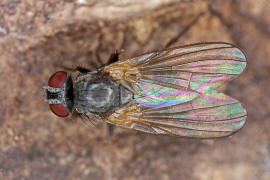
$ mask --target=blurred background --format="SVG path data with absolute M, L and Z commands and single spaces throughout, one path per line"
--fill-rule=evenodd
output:
M 48 179 L 83 180 L 96 179 L 100 180 L 135 179 L 176 180 L 180 179 L 205 180 L 270 180 L 270 174 L 270 72 L 270 0 L 214 0 L 210 1 L 182 0 L 123 0 L 119 1 L 107 0 L 1 0 L 0 5 L 0 163 L 0 180 L 43 180 Z M 94 127 L 86 127 L 78 120 L 65 120 L 58 118 L 51 113 L 47 103 L 43 101 L 43 93 L 42 86 L 46 85 L 50 75 L 61 68 L 61 66 L 72 67 L 79 65 L 87 67 L 92 63 L 96 63 L 99 56 L 105 63 L 114 49 L 124 49 L 120 59 L 132 57 L 147 52 L 163 48 L 168 41 L 176 41 L 171 47 L 186 44 L 213 41 L 233 43 L 244 51 L 248 60 L 247 70 L 238 78 L 224 87 L 224 91 L 241 102 L 248 112 L 248 118 L 245 126 L 237 133 L 230 137 L 220 139 L 208 140 L 189 139 L 148 135 L 118 128 L 112 137 L 108 137 L 104 123 Z

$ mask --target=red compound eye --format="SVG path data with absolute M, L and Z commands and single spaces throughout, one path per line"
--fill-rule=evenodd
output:
M 60 104 L 51 104 L 49 105 L 52 112 L 56 115 L 60 117 L 66 117 L 70 114 L 69 113 L 65 107 L 64 105 Z
M 55 73 L 49 78 L 48 83 L 49 86 L 57 88 L 61 88 L 64 84 L 67 78 L 67 72 L 63 71 L 58 71 Z

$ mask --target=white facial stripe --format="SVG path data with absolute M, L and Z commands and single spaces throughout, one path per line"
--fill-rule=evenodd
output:
M 64 87 L 58 88 L 47 86 L 43 88 L 46 89 L 50 92 L 55 93 L 57 93 L 63 91 L 64 91 Z
M 57 99 L 49 99 L 48 102 L 50 104 L 62 104 L 65 103 Z

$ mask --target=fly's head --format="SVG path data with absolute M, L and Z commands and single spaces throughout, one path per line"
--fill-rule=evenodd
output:
M 74 105 L 73 98 L 73 85 L 72 78 L 70 74 L 70 73 L 63 71 L 57 71 L 49 78 L 48 82 L 48 86 L 44 87 L 45 95 L 45 99 L 49 104 L 49 106 L 52 112 L 56 115 L 60 117 L 67 117 L 72 113 L 73 105 Z

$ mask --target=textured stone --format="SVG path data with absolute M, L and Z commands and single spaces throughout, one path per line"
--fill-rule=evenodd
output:
M 246 179 L 270 179 L 269 173 L 270 169 L 270 112 L 270 88 L 269 84 L 270 54 L 270 0 L 232 0 L 224 1 L 220 0 L 210 1 L 169 0 L 165 1 L 157 0 L 127 0 L 123 1 L 101 0 L 64 0 L 0 0 L 0 71 L 1 75 L 0 112 L 0 179 L 10 180 L 23 179 L 73 179 L 173 179 Z M 240 77 L 223 89 L 231 96 L 241 101 L 248 112 L 247 122 L 243 129 L 231 137 L 213 140 L 207 140 L 185 139 L 170 137 L 151 136 L 117 128 L 112 138 L 106 135 L 106 127 L 103 123 L 95 127 L 86 127 L 78 120 L 64 120 L 56 117 L 50 112 L 47 104 L 43 100 L 42 86 L 46 85 L 50 75 L 63 66 L 72 67 L 80 64 L 90 68 L 90 63 L 98 64 L 97 57 L 101 58 L 104 63 L 115 49 L 125 49 L 120 58 L 126 58 L 150 51 L 163 48 L 168 41 L 176 40 L 171 46 L 210 41 L 223 41 L 235 44 L 241 48 L 246 54 L 248 59 L 248 66 L 246 70 Z

